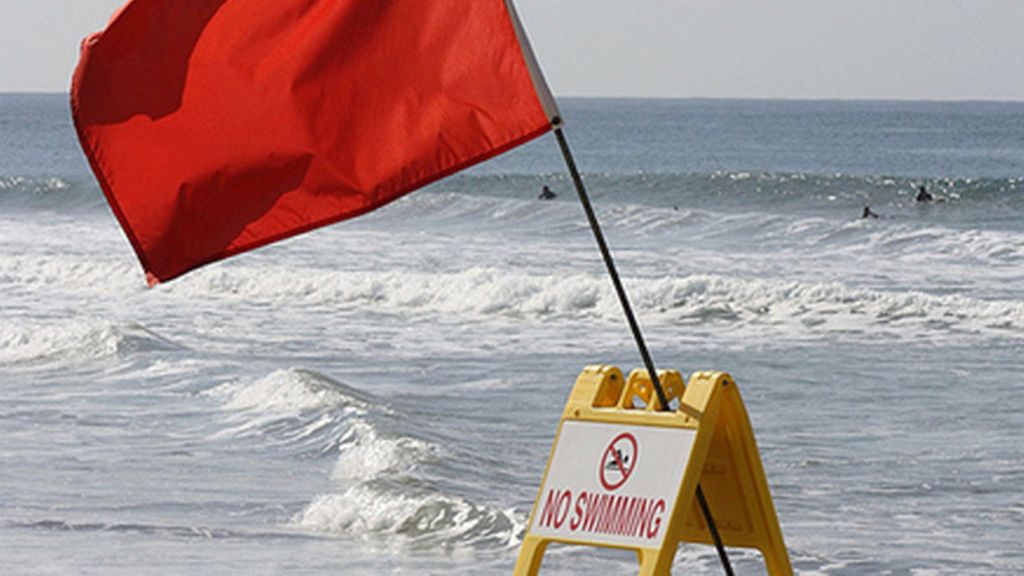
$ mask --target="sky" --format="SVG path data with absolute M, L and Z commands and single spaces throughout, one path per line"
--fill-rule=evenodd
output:
M 1024 100 L 1024 0 L 516 0 L 516 5 L 555 96 L 837 99 Z M 123 0 L 0 0 L 0 92 L 66 92 L 82 36 L 101 28 Z

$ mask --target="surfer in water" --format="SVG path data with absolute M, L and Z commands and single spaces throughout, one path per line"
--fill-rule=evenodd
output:
M 933 195 L 928 191 L 924 185 L 920 185 L 918 192 L 914 200 L 919 203 L 924 203 L 933 201 L 934 199 Z
M 546 184 L 537 198 L 543 200 L 548 200 L 556 198 L 557 194 L 552 191 Z
M 875 219 L 880 218 L 879 214 L 872 211 L 869 206 L 865 206 L 861 217 L 865 219 L 869 218 L 873 218 Z

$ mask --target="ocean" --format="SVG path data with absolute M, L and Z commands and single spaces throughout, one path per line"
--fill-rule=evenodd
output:
M 150 290 L 76 143 L 65 95 L 0 95 L 0 573 L 7 575 L 270 574 L 509 574 L 512 568 L 567 394 L 584 365 L 606 363 L 629 370 L 642 365 L 552 135 L 417 192 L 374 213 L 216 264 Z M 568 136 L 658 368 L 729 371 L 744 395 L 794 569 L 802 575 L 982 575 L 1024 572 L 1024 103 L 565 99 L 561 103 Z M 557 546 L 546 557 L 542 574 L 631 574 L 637 569 L 631 554 Z M 722 574 L 714 548 L 686 544 L 677 555 L 676 574 Z M 731 549 L 737 574 L 764 574 L 758 553 Z M 913 202 L 922 184 L 937 198 L 927 205 Z M 553 201 L 536 200 L 544 184 L 559 194 Z M 866 205 L 881 218 L 860 218 Z

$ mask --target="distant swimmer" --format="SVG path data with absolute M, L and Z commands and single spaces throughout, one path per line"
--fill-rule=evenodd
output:
M 542 191 L 538 197 L 538 199 L 544 200 L 548 200 L 556 198 L 557 194 L 552 191 L 547 185 L 544 185 Z
M 870 218 L 876 218 L 874 219 L 880 218 L 879 214 L 875 213 L 871 210 L 869 206 L 865 206 L 861 217 L 865 219 Z
M 924 185 L 921 185 L 915 198 L 915 201 L 921 203 L 934 201 L 933 195 L 927 191 Z

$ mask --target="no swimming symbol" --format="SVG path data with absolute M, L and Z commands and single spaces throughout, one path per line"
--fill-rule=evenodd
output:
M 619 434 L 606 448 L 602 457 L 599 470 L 599 479 L 602 486 L 609 491 L 614 491 L 623 485 L 630 477 L 636 466 L 638 451 L 638 444 L 636 438 L 628 432 Z

